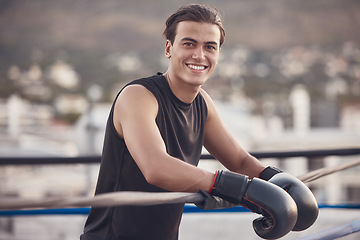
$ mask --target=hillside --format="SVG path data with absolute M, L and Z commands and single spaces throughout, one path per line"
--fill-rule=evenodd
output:
M 112 49 L 116 48 L 125 49 L 137 47 L 144 49 L 148 46 L 158 45 L 157 41 L 161 39 L 161 35 L 166 17 L 183 2 L 183 3 L 192 1 L 152 1 L 138 0 L 126 1 L 106 0 L 102 1 L 90 0 L 80 0 L 76 1 L 64 0 L 57 1 L 35 0 L 30 1 L 8 0 L 2 0 L 0 4 L 0 17 L 1 43 L 12 45 L 27 43 L 29 45 L 40 45 L 45 48 L 69 46 L 74 48 L 83 49 L 99 48 L 104 49 Z M 255 48 L 270 48 L 298 44 L 334 43 L 345 40 L 360 40 L 360 15 L 355 13 L 360 12 L 360 3 L 355 0 L 319 0 L 315 1 L 287 0 L 275 0 L 271 1 L 261 0 L 246 0 L 238 1 L 230 0 L 214 1 L 197 1 L 208 3 L 217 7 L 224 13 L 227 32 L 227 40 L 229 44 L 243 43 Z
M 142 70 L 145 74 L 157 71 L 162 68 L 158 60 L 163 51 L 164 40 L 162 34 L 166 18 L 181 5 L 193 1 L 163 0 L 153 1 L 141 0 L 123 1 L 115 0 L 55 0 L 33 0 L 29 1 L 11 0 L 0 0 L 0 82 L 5 82 L 7 78 L 7 72 L 10 66 L 15 65 L 23 69 L 27 69 L 35 62 L 45 69 L 57 59 L 62 58 L 69 62 L 81 75 L 85 86 L 90 82 L 111 83 L 125 77 L 108 67 L 105 62 L 113 55 L 120 54 L 135 53 L 140 56 L 145 63 Z M 338 46 L 347 41 L 360 42 L 360 13 L 360 2 L 356 0 L 318 0 L 314 1 L 292 0 L 219 0 L 201 1 L 197 2 L 210 4 L 216 6 L 224 15 L 227 33 L 224 49 L 229 49 L 240 44 L 256 51 L 265 52 L 269 51 L 274 52 L 290 47 L 299 45 L 306 46 Z

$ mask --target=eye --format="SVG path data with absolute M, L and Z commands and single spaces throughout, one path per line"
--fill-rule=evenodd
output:
M 216 47 L 212 45 L 207 45 L 206 48 L 210 50 L 216 50 Z
M 195 45 L 191 42 L 184 42 L 184 44 L 183 45 L 191 47 L 192 46 L 193 46 Z

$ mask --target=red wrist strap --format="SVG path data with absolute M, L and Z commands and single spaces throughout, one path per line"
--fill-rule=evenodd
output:
M 215 188 L 216 190 L 216 187 L 214 187 L 218 173 L 218 171 L 216 171 L 212 184 L 209 191 L 210 195 L 211 193 Z

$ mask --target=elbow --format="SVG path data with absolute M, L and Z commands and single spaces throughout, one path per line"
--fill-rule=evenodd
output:
M 158 169 L 146 169 L 143 173 L 145 179 L 149 184 L 162 188 L 162 186 L 164 182 L 165 181 L 163 176 L 162 175 L 160 170 Z
M 144 175 L 145 178 L 148 183 L 155 186 L 159 186 L 158 185 L 160 181 L 159 178 L 155 175 L 145 174 L 147 175 Z
M 174 172 L 174 168 L 173 164 L 169 164 L 170 160 L 166 157 L 157 155 L 158 156 L 152 157 L 148 157 L 147 159 L 143 159 L 139 165 L 138 165 L 144 177 L 147 182 L 148 183 L 157 187 L 169 190 L 168 188 L 172 186 L 176 181 L 176 167 Z

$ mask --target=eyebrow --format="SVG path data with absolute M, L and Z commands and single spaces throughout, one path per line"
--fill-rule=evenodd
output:
M 187 37 L 185 37 L 180 40 L 182 41 L 190 41 L 196 43 L 197 43 L 199 42 L 194 39 Z M 216 45 L 218 45 L 218 43 L 214 41 L 207 41 L 209 42 L 205 42 L 205 44 Z

